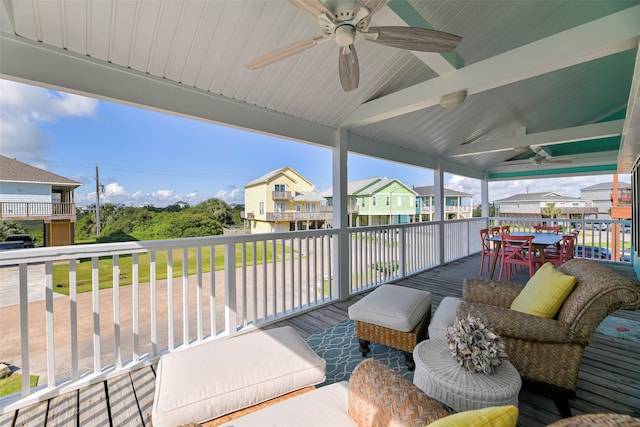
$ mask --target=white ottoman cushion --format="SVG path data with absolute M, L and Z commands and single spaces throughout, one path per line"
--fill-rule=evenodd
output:
M 222 427 L 254 427 L 258 426 L 297 427 L 322 427 L 333 426 L 357 427 L 348 414 L 348 383 L 343 381 L 318 388 L 310 392 L 282 401 L 236 419 L 222 425 Z
M 431 293 L 397 285 L 381 285 L 368 295 L 349 307 L 348 311 L 350 319 L 385 327 L 394 330 L 404 332 L 411 332 L 429 309 L 431 304 Z
M 429 339 L 433 339 L 437 338 L 442 339 L 446 339 L 447 328 L 455 323 L 456 315 L 456 311 L 459 304 L 462 300 L 461 298 L 453 297 L 448 297 L 443 298 L 443 299 L 437 308 L 431 320 L 431 322 L 428 328 Z
M 191 422 L 201 422 L 239 410 L 305 387 L 320 383 L 325 380 L 326 361 L 312 351 L 303 339 L 290 326 L 257 332 L 228 339 L 210 342 L 162 356 L 158 365 L 152 417 L 154 427 L 174 426 Z

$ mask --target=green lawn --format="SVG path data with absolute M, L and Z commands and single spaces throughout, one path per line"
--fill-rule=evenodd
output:
M 76 273 L 77 293 L 91 292 L 92 264 L 91 259 L 82 259 L 76 266 Z M 56 264 L 53 269 L 53 279 L 54 291 L 61 294 L 69 295 L 69 264 Z M 99 288 L 104 289 L 113 287 L 113 262 L 111 257 L 100 258 L 98 265 L 99 275 Z M 133 259 L 131 255 L 119 257 L 120 286 L 132 285 L 133 277 Z M 150 257 L 148 253 L 138 255 L 138 271 L 139 283 L 149 282 L 151 277 L 150 271 Z M 156 280 L 167 279 L 167 251 L 157 251 L 156 256 Z M 172 252 L 173 277 L 181 277 L 183 266 L 183 252 L 180 248 Z M 261 265 L 265 259 L 267 263 L 272 261 L 272 245 L 267 245 L 266 258 L 262 246 L 257 244 L 256 263 Z M 224 246 L 215 246 L 214 265 L 215 270 L 224 270 Z M 201 256 L 202 272 L 210 272 L 211 247 L 203 247 Z M 188 274 L 196 274 L 196 250 L 193 248 L 188 250 L 187 258 Z M 242 266 L 242 259 L 241 244 L 236 244 L 236 267 Z M 253 253 L 252 245 L 247 245 L 246 256 L 246 265 L 252 265 Z M 282 244 L 278 243 L 276 247 L 276 261 L 282 261 Z M 285 255 L 291 252 L 290 247 L 285 247 Z
M 15 393 L 21 391 L 22 387 L 22 374 L 14 373 L 8 377 L 0 379 L 0 396 L 3 396 Z M 39 377 L 31 374 L 30 379 L 30 384 L 31 388 L 36 387 L 39 379 Z

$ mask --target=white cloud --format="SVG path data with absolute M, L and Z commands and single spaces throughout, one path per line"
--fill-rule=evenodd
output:
M 41 160 L 53 141 L 47 134 L 40 129 L 43 124 L 60 121 L 68 117 L 91 117 L 95 115 L 99 102 L 93 99 L 80 96 L 53 91 L 38 87 L 0 79 L 0 139 L 2 143 L 0 151 L 3 155 L 33 162 Z
M 220 190 L 216 193 L 214 197 L 224 201 L 228 204 L 244 204 L 244 193 L 242 189 L 238 188 L 235 188 L 230 191 L 224 190 Z
M 182 201 L 189 203 L 191 205 L 195 205 L 206 199 L 196 191 L 184 194 L 179 194 L 172 190 L 165 189 L 161 189 L 150 192 L 145 192 L 141 190 L 130 191 L 120 184 L 115 182 L 104 185 L 104 192 L 100 194 L 100 203 L 122 204 L 126 206 L 140 206 L 145 204 L 149 204 L 159 207 L 164 207 Z M 94 204 L 96 196 L 95 191 L 89 191 L 85 193 L 81 193 L 82 187 L 75 194 L 76 204 L 80 206 Z M 86 190 L 90 190 L 89 186 Z

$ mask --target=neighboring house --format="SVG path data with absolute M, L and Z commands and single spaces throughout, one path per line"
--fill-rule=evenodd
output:
M 613 182 L 606 182 L 597 184 L 580 189 L 581 198 L 590 202 L 592 206 L 598 208 L 598 215 L 600 218 L 609 219 L 611 218 L 610 213 L 612 206 L 612 200 Z M 618 190 L 620 195 L 619 200 L 619 204 L 626 204 L 631 205 L 631 187 L 630 183 L 618 182 Z
M 74 190 L 81 185 L 79 182 L 66 178 L 13 159 L 0 155 L 0 221 L 43 221 L 44 230 L 45 246 L 69 245 L 74 243 L 74 226 L 76 219 L 76 213 L 74 199 Z
M 473 195 L 468 193 L 460 192 L 455 190 L 444 188 L 444 219 L 455 219 L 472 218 Z M 412 188 L 417 194 L 416 212 L 418 221 L 430 221 L 434 220 L 435 210 L 435 190 L 434 186 L 420 186 Z
M 348 195 L 349 226 L 361 226 L 410 223 L 414 221 L 416 211 L 415 204 L 417 193 L 408 186 L 395 178 L 383 178 L 378 177 L 349 182 L 347 187 Z M 322 194 L 328 201 L 329 206 L 333 205 L 332 191 L 328 190 Z
M 325 205 L 326 201 L 321 195 L 313 191 L 314 185 L 288 166 L 268 173 L 245 185 L 245 210 L 242 214 L 243 218 L 249 222 L 251 233 L 278 232 L 323 228 L 331 217 L 331 211 L 326 209 Z
M 495 209 L 495 216 L 500 217 L 542 217 L 544 208 L 552 202 L 556 208 L 562 209 L 562 214 L 557 217 L 563 218 L 575 218 L 577 219 L 589 217 L 598 218 L 598 208 L 589 206 L 590 203 L 580 198 L 566 197 L 554 192 L 541 192 L 539 193 L 526 193 L 518 194 L 499 200 L 494 201 Z

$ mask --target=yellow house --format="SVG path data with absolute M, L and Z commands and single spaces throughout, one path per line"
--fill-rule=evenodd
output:
M 270 172 L 245 185 L 245 210 L 243 218 L 250 223 L 250 233 L 282 232 L 323 228 L 331 216 L 331 210 L 326 208 L 326 200 L 319 194 L 313 190 L 314 185 L 291 168 L 287 166 Z

